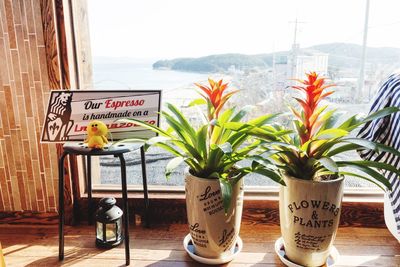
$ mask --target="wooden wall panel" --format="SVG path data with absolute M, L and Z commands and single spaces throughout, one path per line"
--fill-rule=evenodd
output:
M 56 211 L 57 199 L 57 149 L 55 145 L 40 144 L 39 140 L 50 90 L 60 88 L 60 71 L 57 50 L 57 40 L 55 26 L 54 5 L 52 0 L 0 0 L 0 211 L 27 211 L 50 212 Z

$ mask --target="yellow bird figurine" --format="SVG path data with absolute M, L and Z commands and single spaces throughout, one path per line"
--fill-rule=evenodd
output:
M 108 132 L 108 130 L 107 126 L 103 122 L 96 120 L 90 122 L 87 127 L 87 132 L 88 136 L 86 140 L 83 142 L 88 143 L 88 148 L 103 149 L 104 145 L 108 143 L 106 136 Z

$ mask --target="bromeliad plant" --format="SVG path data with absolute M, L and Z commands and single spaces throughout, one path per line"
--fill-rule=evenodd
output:
M 245 123 L 241 122 L 248 112 L 248 107 L 237 111 L 235 107 L 223 110 L 225 104 L 232 95 L 239 91 L 226 92 L 228 85 L 221 80 L 217 82 L 209 78 L 209 86 L 196 84 L 201 98 L 194 100 L 189 106 L 206 105 L 206 111 L 203 115 L 206 123 L 194 128 L 177 107 L 169 103 L 166 104 L 167 110 L 161 112 L 169 127 L 165 130 L 135 119 L 127 120 L 151 130 L 159 135 L 146 141 L 146 148 L 153 145 L 161 148 L 176 156 L 166 165 L 166 173 L 167 179 L 174 169 L 184 162 L 189 166 L 190 173 L 198 177 L 210 179 L 219 179 L 222 193 L 225 212 L 229 207 L 233 185 L 246 175 L 253 172 L 267 176 L 277 182 L 284 183 L 278 175 L 267 169 L 264 165 L 254 161 L 251 166 L 239 167 L 238 162 L 247 159 L 254 159 L 252 154 L 262 142 L 261 140 L 249 140 L 250 132 L 257 133 L 252 128 L 260 129 L 261 132 L 269 133 L 270 129 L 263 129 L 269 121 L 273 119 L 276 115 L 266 115 L 250 120 Z M 224 127 L 234 122 L 236 126 L 252 126 L 239 132 Z M 288 132 L 272 129 L 274 134 L 269 137 L 274 140 Z M 138 139 L 127 139 L 126 141 L 134 141 Z
M 352 116 L 340 124 L 338 122 L 339 114 L 334 110 L 327 111 L 328 105 L 321 105 L 322 100 L 334 92 L 326 90 L 334 84 L 326 84 L 326 79 L 313 72 L 307 74 L 307 80 L 296 80 L 301 84 L 291 88 L 301 92 L 303 96 L 295 99 L 300 105 L 300 109 L 290 107 L 293 114 L 294 133 L 277 137 L 279 141 L 270 142 L 264 146 L 267 156 L 258 160 L 269 166 L 269 170 L 282 177 L 286 174 L 299 179 L 319 181 L 335 179 L 342 175 L 353 176 L 367 180 L 377 185 L 383 189 L 382 185 L 391 189 L 390 182 L 379 172 L 380 168 L 400 175 L 400 171 L 391 165 L 385 163 L 362 160 L 340 160 L 336 157 L 345 152 L 363 149 L 370 149 L 377 152 L 388 152 L 400 156 L 400 152 L 388 146 L 351 136 L 352 132 L 360 126 L 367 122 L 384 117 L 398 111 L 398 108 L 390 107 L 383 109 L 366 117 Z M 275 126 L 276 132 L 281 132 L 285 129 L 281 126 Z M 348 171 L 345 167 L 356 169 L 362 172 Z

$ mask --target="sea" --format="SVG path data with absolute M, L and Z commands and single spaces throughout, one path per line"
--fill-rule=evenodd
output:
M 211 74 L 201 73 L 184 72 L 169 70 L 157 70 L 152 68 L 152 64 L 157 60 L 153 59 L 119 59 L 94 58 L 93 67 L 94 89 L 153 89 L 172 90 L 184 87 L 194 87 L 194 83 L 202 82 L 206 81 L 208 77 L 212 76 Z

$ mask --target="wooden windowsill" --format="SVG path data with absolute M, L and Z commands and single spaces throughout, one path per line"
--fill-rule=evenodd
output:
M 346 188 L 344 193 L 343 202 L 355 202 L 378 203 L 383 203 L 384 198 L 383 196 L 383 192 L 374 188 L 352 188 L 348 189 Z M 172 199 L 184 199 L 185 197 L 184 186 L 149 186 L 149 198 L 161 199 L 165 198 Z M 268 200 L 275 201 L 279 200 L 279 196 L 278 187 L 263 187 L 249 186 L 245 188 L 245 199 L 250 200 Z M 99 198 L 112 195 L 119 197 L 121 193 L 120 185 L 93 185 L 93 196 Z M 140 186 L 128 186 L 129 196 L 131 198 L 143 198 L 142 187 Z M 87 193 L 81 191 L 81 197 L 87 198 Z

